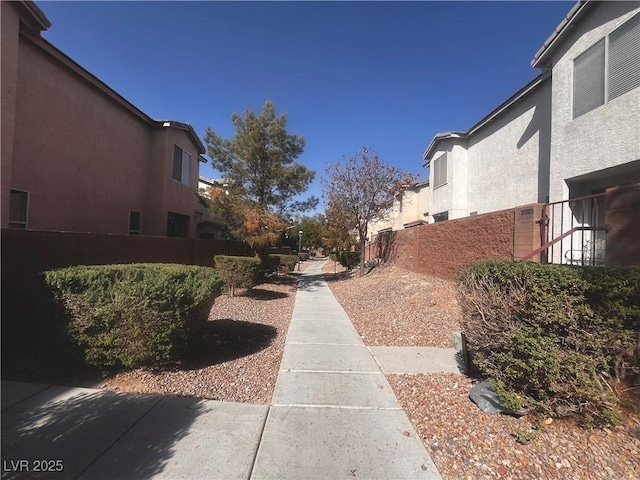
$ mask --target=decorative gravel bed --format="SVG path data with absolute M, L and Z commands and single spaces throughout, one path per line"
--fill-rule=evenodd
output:
M 425 346 L 443 348 L 452 348 L 452 332 L 460 330 L 459 324 L 460 312 L 456 299 L 453 284 L 444 280 L 417 274 L 392 266 L 379 266 L 366 276 L 360 278 L 358 272 L 354 272 L 346 279 L 338 280 L 329 284 L 334 294 L 352 320 L 355 327 L 367 345 L 376 346 Z
M 509 416 L 483 414 L 467 397 L 473 382 L 463 375 L 442 373 L 427 375 L 391 375 L 387 377 L 401 405 L 411 420 L 426 448 L 444 478 L 453 479 L 505 478 L 514 479 L 640 479 L 640 417 L 628 416 L 625 424 L 612 429 L 586 429 L 576 425 L 572 420 L 557 420 L 543 427 L 527 445 L 519 444 L 514 436 L 520 433 L 520 439 L 533 431 L 531 422 L 525 417 L 518 419 Z
M 227 401 L 268 404 L 271 400 L 284 349 L 286 335 L 292 313 L 297 283 L 295 275 L 280 276 L 272 282 L 259 285 L 250 292 L 233 297 L 223 296 L 217 298 L 210 314 L 206 340 L 211 347 L 203 355 L 188 362 L 163 371 L 140 369 L 118 374 L 102 382 L 98 388 L 120 391 L 177 395 Z

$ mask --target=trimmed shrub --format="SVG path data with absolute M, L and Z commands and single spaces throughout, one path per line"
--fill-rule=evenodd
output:
M 260 258 L 235 256 L 218 255 L 214 257 L 215 269 L 218 275 L 223 281 L 228 293 L 233 296 L 236 288 L 253 288 L 257 283 L 262 263 Z
M 270 273 L 279 272 L 286 273 L 290 273 L 294 270 L 296 265 L 298 261 L 298 255 L 274 254 L 267 256 L 270 267 L 274 269 L 268 271 Z
M 330 253 L 329 256 L 330 261 L 335 262 L 339 261 L 338 260 L 338 257 L 336 253 Z
M 611 408 L 615 399 L 606 383 L 610 376 L 630 378 L 640 372 L 639 354 L 640 324 L 640 270 L 593 267 L 574 267 L 523 262 L 490 261 L 471 265 L 456 278 L 463 315 L 462 326 L 474 355 L 474 362 L 483 374 L 492 378 L 503 401 L 516 408 L 524 401 L 530 407 L 560 416 L 579 412 L 587 421 L 598 420 L 609 422 L 615 418 L 615 413 Z
M 337 256 L 338 262 L 348 270 L 350 271 L 359 266 L 360 262 L 360 255 L 358 252 L 340 251 Z
M 117 265 L 78 266 L 44 272 L 45 282 L 52 290 L 57 301 L 63 308 L 67 322 L 67 331 L 82 351 L 87 364 L 101 368 L 124 367 L 131 368 L 146 365 L 157 365 L 175 358 L 187 349 L 205 324 L 215 299 L 219 295 L 222 284 L 212 268 L 172 264 L 131 264 Z
M 298 255 L 301 261 L 307 261 L 309 258 L 309 253 L 303 252 L 302 252 L 298 254 Z

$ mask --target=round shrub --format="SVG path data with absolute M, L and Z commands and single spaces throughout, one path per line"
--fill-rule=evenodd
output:
M 500 388 L 504 401 L 513 402 L 519 394 L 531 405 L 560 416 L 577 412 L 584 417 L 609 421 L 614 417 L 611 407 L 615 399 L 606 384 L 607 378 L 637 375 L 640 371 L 638 348 L 640 325 L 640 271 L 636 269 L 623 269 L 592 267 L 576 267 L 520 262 L 491 261 L 470 265 L 457 279 L 459 298 L 463 312 L 462 326 L 474 356 L 474 363 L 484 375 L 491 377 Z
M 100 368 L 123 367 L 131 368 L 146 365 L 157 365 L 175 358 L 188 347 L 204 325 L 214 301 L 220 293 L 222 283 L 212 268 L 172 264 L 130 264 L 116 265 L 79 266 L 44 272 L 45 282 L 52 290 L 57 301 L 63 308 L 69 334 L 83 352 L 86 363 Z
M 236 288 L 246 288 L 251 289 L 256 285 L 261 268 L 262 262 L 259 258 L 250 257 L 234 256 L 218 255 L 214 257 L 215 269 L 219 277 L 222 279 L 229 294 L 233 296 Z

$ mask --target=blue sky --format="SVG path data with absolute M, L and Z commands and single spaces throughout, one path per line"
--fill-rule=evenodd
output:
M 202 139 L 208 126 L 225 138 L 233 136 L 231 113 L 251 109 L 258 112 L 267 98 L 274 102 L 278 113 L 288 113 L 288 131 L 306 137 L 306 150 L 297 161 L 316 171 L 316 178 L 308 193 L 321 196 L 320 179 L 328 163 L 353 155 L 363 146 L 373 147 L 384 162 L 427 179 L 421 156 L 434 134 L 444 130 L 466 130 L 540 73 L 529 66 L 532 57 L 575 2 L 147 2 L 42 2 L 37 2 L 53 25 L 43 36 L 154 119 L 173 119 L 191 124 Z M 201 166 L 201 175 L 219 177 L 209 164 Z

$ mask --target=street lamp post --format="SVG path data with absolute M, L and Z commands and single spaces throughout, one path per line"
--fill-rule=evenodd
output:
M 301 269 L 301 244 L 303 232 L 301 229 L 299 232 L 299 236 L 298 255 L 298 271 L 302 270 Z

